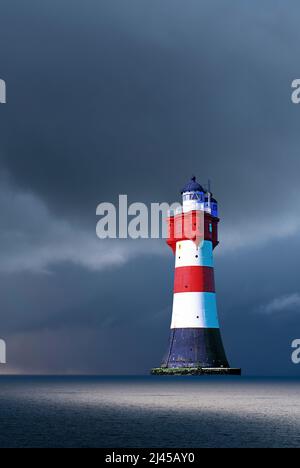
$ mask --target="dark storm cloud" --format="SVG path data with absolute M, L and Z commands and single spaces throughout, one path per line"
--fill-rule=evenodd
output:
M 234 365 L 242 365 L 251 372 L 296 372 L 296 366 L 289 368 L 289 345 L 300 317 L 296 301 L 288 315 L 263 314 L 270 304 L 298 294 L 299 220 L 296 207 L 300 200 L 299 181 L 299 138 L 300 108 L 291 104 L 291 81 L 299 76 L 298 55 L 299 29 L 297 19 L 300 7 L 296 1 L 241 2 L 237 1 L 110 1 L 30 1 L 3 0 L 1 6 L 0 76 L 8 83 L 8 104 L 0 108 L 1 129 L 0 160 L 3 173 L 1 185 L 1 252 L 0 257 L 2 328 L 12 346 L 12 368 L 34 371 L 94 371 L 139 372 L 156 363 L 165 345 L 171 305 L 172 255 L 157 257 L 160 248 L 145 243 L 103 245 L 95 239 L 95 207 L 102 200 L 115 200 L 119 193 L 127 193 L 130 200 L 174 201 L 187 177 L 195 172 L 203 182 L 211 177 L 215 192 L 221 203 L 223 247 L 217 254 L 219 301 L 225 339 Z M 110 348 L 107 359 L 100 358 L 110 346 L 110 335 L 118 344 Z M 148 248 L 154 249 L 155 255 L 144 256 Z M 126 359 L 120 362 L 119 355 L 125 350 Z
M 230 200 L 230 209 L 240 206 L 241 201 L 252 211 L 252 198 L 258 189 L 265 192 L 275 184 L 295 183 L 295 167 L 298 163 L 295 131 L 298 127 L 296 110 L 290 105 L 290 82 L 297 74 L 295 58 L 298 28 L 294 13 L 287 14 L 287 7 L 273 2 L 244 5 L 234 2 L 212 4 L 192 1 L 187 6 L 176 0 L 166 7 L 159 2 L 71 2 L 32 2 L 4 8 L 2 33 L 7 45 L 1 52 L 1 62 L 10 83 L 11 94 L 2 145 L 2 160 L 19 184 L 42 195 L 52 208 L 67 215 L 74 213 L 86 215 L 87 207 L 94 212 L 95 200 L 111 197 L 116 193 L 127 193 L 139 199 L 174 199 L 184 179 L 195 171 L 205 182 L 208 177 L 214 178 L 216 189 L 226 207 L 235 189 L 239 192 L 239 200 Z M 270 196 L 279 198 L 276 192 L 264 197 L 260 208 L 264 210 Z M 282 168 L 287 179 L 282 181 Z

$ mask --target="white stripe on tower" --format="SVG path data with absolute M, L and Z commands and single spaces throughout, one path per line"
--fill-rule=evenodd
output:
M 216 297 L 215 293 L 207 293 L 191 292 L 189 293 L 178 293 L 174 294 L 171 329 L 186 328 L 219 328 L 218 318 L 217 314 Z
M 176 253 L 175 268 L 179 267 L 192 266 L 204 266 L 214 268 L 213 253 L 213 246 L 211 241 L 204 240 L 199 244 L 198 248 L 194 242 L 190 240 L 184 240 L 186 241 L 177 242 L 176 249 Z

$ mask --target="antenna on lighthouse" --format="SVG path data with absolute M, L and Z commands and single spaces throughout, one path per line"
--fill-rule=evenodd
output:
M 212 180 L 208 179 L 208 189 L 207 193 L 208 197 L 207 196 L 208 200 L 208 209 L 210 210 L 209 212 L 211 213 L 211 200 L 212 196 L 211 189 L 211 181 Z
M 211 193 L 211 181 L 212 180 L 208 179 L 208 192 Z

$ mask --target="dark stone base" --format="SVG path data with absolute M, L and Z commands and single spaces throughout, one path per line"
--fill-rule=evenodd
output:
M 179 368 L 155 368 L 151 370 L 151 375 L 165 376 L 169 376 L 196 375 L 234 375 L 241 376 L 241 369 L 237 368 L 202 368 L 184 367 Z
M 161 368 L 194 368 L 198 369 L 209 368 L 230 368 L 224 349 L 219 328 L 184 328 L 182 329 L 171 329 L 169 344 L 168 350 L 161 364 Z

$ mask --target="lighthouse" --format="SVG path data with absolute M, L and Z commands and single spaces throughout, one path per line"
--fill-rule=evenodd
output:
M 161 367 L 153 369 L 151 373 L 155 375 L 183 375 L 222 374 L 241 375 L 241 369 L 230 367 L 223 345 L 218 317 L 214 273 L 213 251 L 219 245 L 218 234 L 218 225 L 219 221 L 218 204 L 210 190 L 206 190 L 193 178 L 182 188 L 182 207 L 174 213 L 170 213 L 168 219 L 168 234 L 167 243 L 171 248 L 175 257 L 175 267 L 173 305 L 169 345 Z

